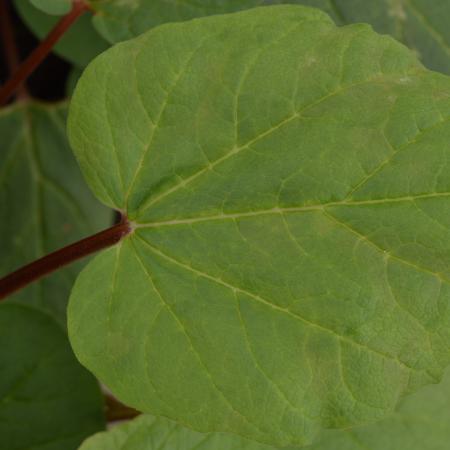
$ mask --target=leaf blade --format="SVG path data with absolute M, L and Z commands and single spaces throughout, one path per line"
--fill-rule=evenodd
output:
M 69 119 L 69 137 L 92 189 L 103 202 L 127 212 L 135 231 L 116 248 L 99 256 L 80 276 L 74 287 L 69 308 L 71 341 L 79 360 L 97 374 L 125 403 L 145 412 L 170 417 L 197 430 L 230 432 L 277 446 L 309 444 L 320 428 L 343 428 L 380 419 L 391 413 L 404 395 L 440 379 L 450 360 L 447 307 L 450 291 L 439 277 L 447 256 L 449 236 L 435 216 L 428 220 L 403 207 L 403 202 L 443 200 L 450 186 L 445 174 L 436 185 L 432 169 L 423 176 L 415 169 L 430 154 L 433 168 L 446 158 L 450 88 L 448 78 L 427 71 L 406 48 L 360 24 L 337 29 L 324 13 L 300 7 L 281 6 L 163 26 L 106 52 L 87 69 L 76 89 Z M 416 230 L 421 232 L 418 248 L 413 249 Z M 372 208 L 365 222 L 361 210 Z M 428 239 L 422 230 L 433 230 Z

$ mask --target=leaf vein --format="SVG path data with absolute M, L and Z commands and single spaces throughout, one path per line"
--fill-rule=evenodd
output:
M 397 363 L 404 368 L 410 371 L 417 371 L 417 369 L 409 366 L 394 356 L 386 354 L 376 349 L 369 347 L 365 344 L 353 340 L 321 325 L 310 321 L 286 308 L 275 304 L 259 295 L 253 293 L 207 273 L 178 260 L 168 255 L 152 245 L 140 236 L 137 237 L 154 253 L 158 255 L 162 258 L 199 276 L 210 280 L 216 283 L 224 286 L 230 289 L 234 292 L 239 292 L 252 299 L 281 313 L 286 314 L 303 323 L 322 332 L 333 335 L 336 338 L 355 346 L 375 354 L 385 359 L 391 360 Z
M 195 346 L 194 347 L 192 339 L 181 320 L 170 305 L 165 299 L 161 292 L 156 285 L 150 272 L 145 265 L 137 251 L 135 249 L 136 256 L 140 261 L 142 266 L 146 273 L 149 281 L 153 287 L 154 290 L 160 299 L 162 305 L 164 305 L 168 311 L 173 317 L 186 338 L 192 351 L 203 368 L 212 385 L 219 395 L 229 407 L 232 411 L 241 417 L 250 425 L 264 434 L 267 433 L 258 426 L 250 421 L 251 420 L 235 408 L 235 407 L 224 393 L 218 386 L 213 377 L 212 374 L 204 362 Z

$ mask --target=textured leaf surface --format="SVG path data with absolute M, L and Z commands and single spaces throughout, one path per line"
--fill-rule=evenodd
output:
M 450 420 L 450 372 L 448 372 L 440 385 L 429 386 L 405 399 L 395 414 L 381 422 L 348 430 L 326 432 L 317 444 L 307 448 L 311 450 L 397 450 L 401 449 L 418 450 L 447 450 L 450 439 L 450 428 L 448 424 Z M 274 450 L 271 447 L 231 435 L 219 433 L 205 434 L 197 433 L 166 419 L 143 415 L 132 421 L 118 426 L 107 432 L 98 433 L 85 441 L 79 450 Z
M 77 279 L 69 308 L 70 337 L 77 355 L 122 401 L 143 411 L 172 418 L 199 431 L 229 431 L 273 445 L 299 445 L 308 442 L 318 428 L 341 428 L 382 418 L 393 410 L 402 395 L 440 378 L 450 356 L 450 238 L 448 212 L 450 205 L 450 168 L 447 161 L 450 150 L 450 79 L 424 69 L 408 49 L 360 24 L 337 29 L 324 13 L 296 6 L 278 6 L 160 27 L 134 40 L 118 45 L 95 60 L 86 70 L 75 91 L 69 119 L 69 137 L 91 188 L 104 203 L 126 211 L 136 230 L 119 245 L 99 255 Z
M 89 435 L 104 428 L 102 395 L 94 378 L 80 366 L 72 353 L 65 333 L 55 320 L 48 315 L 25 305 L 5 303 L 0 304 L 0 448 L 10 450 L 74 450 Z
M 91 0 L 92 5 L 100 12 L 93 21 L 99 31 L 109 42 L 116 42 L 136 36 L 154 26 L 167 22 L 187 20 L 192 18 L 236 11 L 263 5 L 290 3 L 316 7 L 330 14 L 341 25 L 358 22 L 368 22 L 380 33 L 388 33 L 415 50 L 429 68 L 450 74 L 450 29 L 448 25 L 450 17 L 450 2 L 446 0 L 282 0 L 211 0 L 204 1 L 188 0 L 181 2 L 177 0 L 134 0 L 130 1 L 114 0 L 106 2 L 99 0 Z
M 111 213 L 94 198 L 87 188 L 68 144 L 65 129 L 67 106 L 63 104 L 52 106 L 31 103 L 7 108 L 0 112 L 0 234 L 3 238 L 0 247 L 0 277 L 41 256 L 108 226 L 111 221 Z M 76 263 L 19 292 L 12 298 L 46 309 L 63 320 L 71 287 L 81 265 Z
M 93 27 L 91 14 L 87 13 L 77 19 L 77 21 L 65 32 L 63 36 L 53 49 L 58 55 L 66 59 L 79 67 L 84 67 L 97 55 L 108 48 L 109 44 L 105 41 Z M 14 0 L 15 7 L 22 19 L 26 24 L 39 39 L 43 39 L 60 18 L 45 13 L 34 6 L 27 0 Z

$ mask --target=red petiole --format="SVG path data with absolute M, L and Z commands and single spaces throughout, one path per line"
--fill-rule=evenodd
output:
M 79 241 L 47 255 L 35 261 L 0 279 L 0 300 L 1 300 L 31 283 L 77 260 L 103 249 L 117 244 L 121 239 L 132 231 L 128 221 L 125 219 L 119 223 L 109 228 L 89 237 Z

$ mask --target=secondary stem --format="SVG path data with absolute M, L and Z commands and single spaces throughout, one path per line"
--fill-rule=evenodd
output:
M 84 0 L 74 0 L 72 4 L 72 9 L 67 15 L 63 16 L 47 36 L 39 45 L 25 60 L 19 67 L 8 81 L 4 84 L 0 90 L 0 105 L 5 104 L 23 82 L 36 68 L 45 58 L 52 49 L 55 44 L 70 27 L 83 13 L 89 9 Z
M 53 272 L 58 269 L 84 257 L 103 249 L 111 246 L 117 243 L 125 236 L 131 232 L 130 226 L 127 220 L 123 221 L 109 228 L 89 237 L 79 241 L 47 255 L 23 267 L 1 279 L 0 280 L 0 300 L 1 300 L 31 283 Z

